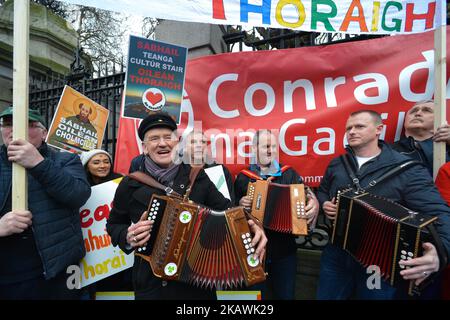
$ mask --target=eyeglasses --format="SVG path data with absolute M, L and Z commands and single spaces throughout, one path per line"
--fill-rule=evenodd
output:
M 32 129 L 36 128 L 45 129 L 45 128 L 41 123 L 37 122 L 29 122 L 28 127 L 28 128 Z M 6 129 L 12 128 L 12 122 L 8 121 L 4 122 L 0 122 L 0 127 L 3 128 L 8 128 Z

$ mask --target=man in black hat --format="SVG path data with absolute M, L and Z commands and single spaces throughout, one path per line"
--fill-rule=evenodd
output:
M 161 184 L 172 189 L 179 194 L 184 195 L 190 182 L 191 165 L 187 164 L 177 164 L 173 161 L 177 153 L 178 139 L 176 133 L 177 126 L 175 122 L 168 114 L 159 112 L 151 115 L 143 120 L 138 130 L 145 154 L 141 171 L 157 180 Z M 131 253 L 134 249 L 145 246 L 151 237 L 157 236 L 151 233 L 153 222 L 146 219 L 146 210 L 153 194 L 165 194 L 159 189 L 155 188 L 126 176 L 121 182 L 115 194 L 114 205 L 107 222 L 107 230 L 111 237 L 113 245 L 118 245 L 126 253 Z M 148 262 L 136 255 L 133 270 L 133 282 L 136 299 L 214 299 L 215 293 L 210 290 L 203 290 L 180 282 L 170 281 L 163 281 L 154 275 Z M 202 169 L 191 189 L 190 200 L 198 204 L 204 205 L 215 210 L 224 210 L 231 207 L 231 203 L 219 192 Z M 253 221 L 249 220 L 249 225 L 254 235 L 252 243 L 256 249 L 255 255 L 261 260 L 264 254 L 267 240 L 262 229 L 257 226 Z
M 78 265 L 85 252 L 78 210 L 89 198 L 91 190 L 78 156 L 70 153 L 60 153 L 50 149 L 44 141 L 47 133 L 40 115 L 37 111 L 29 109 L 29 129 L 28 140 L 18 139 L 14 141 L 12 127 L 13 111 L 11 106 L 0 114 L 0 127 L 4 143 L 0 151 L 0 279 L 0 299 L 67 299 L 78 298 L 79 290 L 68 290 L 66 268 L 74 264 Z M 11 198 L 12 162 L 27 168 L 28 180 L 28 210 L 12 210 Z

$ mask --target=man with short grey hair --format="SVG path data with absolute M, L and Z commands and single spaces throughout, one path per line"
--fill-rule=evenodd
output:
M 441 126 L 434 133 L 434 104 L 433 100 L 425 100 L 427 101 L 416 102 L 407 112 L 405 116 L 404 126 L 405 132 L 405 137 L 394 143 L 393 148 L 397 151 L 414 159 L 422 162 L 427 168 L 431 175 L 433 175 L 433 142 L 446 142 L 447 146 L 446 158 L 446 162 L 450 161 L 450 127 L 447 123 Z
M 67 267 L 79 263 L 85 252 L 79 217 L 79 209 L 90 196 L 91 190 L 78 155 L 66 152 L 58 152 L 48 147 L 44 141 L 47 133 L 40 114 L 35 110 L 29 109 L 29 122 L 28 139 L 13 139 L 13 108 L 11 107 L 0 113 L 0 127 L 4 144 L 0 150 L 0 295 L 0 299 L 36 300 L 75 299 L 79 298 L 79 290 L 69 290 L 67 286 Z M 28 185 L 28 210 L 13 210 L 11 198 L 12 162 L 27 169 Z

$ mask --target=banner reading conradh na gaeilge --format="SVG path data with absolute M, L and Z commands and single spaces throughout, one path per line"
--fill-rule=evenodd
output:
M 97 7 L 102 9 L 137 15 L 163 19 L 227 25 L 244 25 L 275 28 L 288 28 L 297 30 L 321 32 L 335 32 L 355 34 L 369 33 L 374 34 L 415 33 L 431 30 L 446 24 L 446 2 L 442 0 L 308 0 L 164 0 L 141 0 L 137 2 L 133 0 L 65 0 L 66 2 L 83 5 Z
M 271 129 L 278 134 L 280 161 L 293 166 L 304 177 L 307 184 L 318 185 L 330 160 L 344 152 L 345 122 L 351 112 L 363 109 L 372 109 L 382 114 L 385 126 L 381 138 L 389 142 L 399 139 L 402 133 L 405 112 L 416 102 L 433 98 L 434 90 L 434 38 L 433 31 L 414 35 L 405 35 L 331 45 L 280 50 L 232 53 L 203 57 L 188 61 L 184 97 L 181 111 L 180 134 L 186 127 L 190 130 L 195 123 L 200 123 L 210 141 L 211 155 L 220 163 L 225 163 L 234 174 L 247 165 L 251 158 L 251 145 L 254 132 L 259 129 Z M 121 118 L 116 153 L 115 172 L 127 173 L 131 159 L 140 153 L 140 142 L 135 133 L 140 121 Z M 447 81 L 450 65 L 447 61 Z M 450 86 L 447 82 L 447 97 L 450 90 Z M 450 111 L 446 118 L 450 121 Z

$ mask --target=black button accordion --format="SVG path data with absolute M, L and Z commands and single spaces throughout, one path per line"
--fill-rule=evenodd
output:
M 331 241 L 335 245 L 347 251 L 365 267 L 373 265 L 379 267 L 382 278 L 393 286 L 407 291 L 409 295 L 419 294 L 418 288 L 414 287 L 414 281 L 404 280 L 400 273 L 405 267 L 399 265 L 399 261 L 412 259 L 422 255 L 422 242 L 439 243 L 441 248 L 441 239 L 433 236 L 435 233 L 430 232 L 430 228 L 434 228 L 433 224 L 438 218 L 411 211 L 407 208 L 385 198 L 368 193 L 356 193 L 352 190 L 345 190 L 337 195 L 337 214 Z

